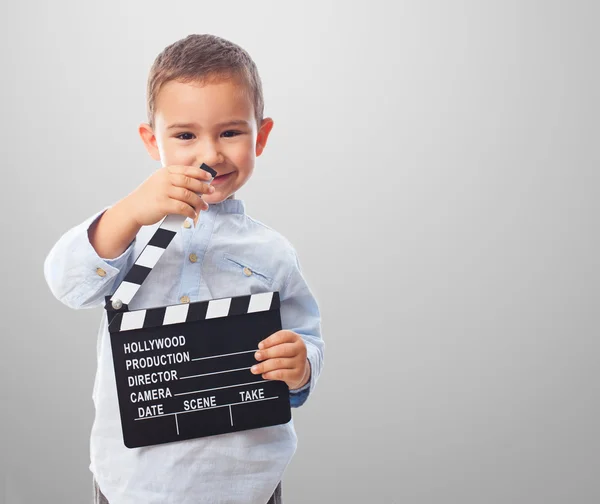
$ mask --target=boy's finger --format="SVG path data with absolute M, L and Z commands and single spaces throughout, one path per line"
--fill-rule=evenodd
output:
M 188 167 L 192 173 L 192 175 L 196 178 L 200 178 L 208 181 L 212 179 L 213 175 L 197 166 L 193 167 Z
M 263 340 L 259 343 L 258 348 L 262 350 L 282 343 L 291 342 L 295 341 L 296 335 L 290 331 L 284 330 L 280 330 Z
M 255 354 L 255 358 L 260 361 L 280 357 L 294 357 L 298 354 L 298 350 L 297 346 L 291 343 L 281 343 L 283 344 L 276 345 L 267 349 L 257 351 Z
M 279 369 L 295 369 L 296 363 L 294 359 L 286 358 L 275 358 L 273 359 L 269 359 L 265 361 L 255 365 L 251 367 L 251 372 L 254 374 L 260 374 Z
M 212 174 L 202 169 L 198 166 L 176 165 L 172 165 L 167 168 L 172 173 L 182 174 L 198 179 L 206 180 L 210 180 L 213 178 Z
M 215 188 L 208 183 L 202 182 L 192 177 L 186 175 L 182 173 L 171 176 L 171 185 L 178 187 L 186 188 L 197 194 L 199 193 L 210 194 L 214 192 Z
M 188 204 L 177 199 L 168 198 L 167 211 L 168 214 L 172 214 L 185 215 L 193 219 L 197 213 L 195 208 Z
M 292 375 L 290 371 L 285 369 L 278 369 L 273 371 L 265 373 L 262 376 L 263 379 L 270 380 L 289 381 L 293 379 Z
M 186 188 L 182 188 L 177 186 L 171 186 L 167 191 L 167 196 L 172 199 L 178 200 L 188 204 L 193 208 L 197 208 L 204 207 L 205 203 L 202 199 L 201 196 Z

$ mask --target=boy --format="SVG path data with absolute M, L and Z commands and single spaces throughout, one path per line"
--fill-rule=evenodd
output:
M 75 309 L 103 306 L 107 295 L 112 294 L 166 214 L 184 214 L 186 220 L 128 307 L 132 310 L 279 290 L 282 329 L 259 343 L 252 372 L 267 379 L 284 380 L 290 388 L 291 407 L 300 407 L 313 390 L 322 368 L 324 344 L 321 338 L 319 307 L 304 280 L 294 248 L 283 236 L 246 215 L 244 202 L 234 198 L 235 192 L 249 180 L 257 157 L 263 152 L 274 121 L 264 117 L 261 82 L 254 62 L 241 47 L 212 35 L 191 35 L 165 48 L 153 63 L 148 80 L 148 123 L 139 125 L 140 136 L 149 154 L 163 165 L 130 194 L 66 232 L 48 254 L 44 266 L 45 278 L 55 298 Z M 93 393 L 96 413 L 91 435 L 91 465 L 97 502 L 116 504 L 143 504 L 254 503 L 281 502 L 281 478 L 297 447 L 293 423 L 132 449 L 124 447 L 106 316 L 103 312 L 98 337 L 98 365 Z M 198 167 L 204 162 L 218 172 L 211 184 L 206 184 L 210 176 Z

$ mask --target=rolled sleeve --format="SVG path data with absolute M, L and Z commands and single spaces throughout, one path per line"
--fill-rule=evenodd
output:
M 282 329 L 296 332 L 302 337 L 307 349 L 307 356 L 311 370 L 310 379 L 303 387 L 290 391 L 290 407 L 298 407 L 304 404 L 315 388 L 323 366 L 324 354 L 324 343 L 321 333 L 321 319 L 318 304 L 302 274 L 300 262 L 294 251 L 293 266 L 284 287 L 281 291 L 280 308 Z
M 44 274 L 48 285 L 53 295 L 64 304 L 75 309 L 96 307 L 104 304 L 104 297 L 110 293 L 112 286 L 120 282 L 131 265 L 133 258 L 132 252 L 136 242 L 136 238 L 130 243 L 128 247 L 120 256 L 110 259 L 100 257 L 90 242 L 88 232 L 90 228 L 107 211 L 107 207 L 92 216 L 82 223 L 66 232 L 53 247 L 47 256 L 44 263 Z

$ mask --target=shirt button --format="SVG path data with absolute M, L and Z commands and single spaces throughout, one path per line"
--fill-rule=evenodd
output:
M 181 297 L 180 300 L 181 303 L 189 303 L 190 301 L 190 300 L 189 296 L 185 295 Z
M 189 255 L 189 260 L 193 263 L 197 262 L 197 255 L 193 253 Z
M 243 271 L 243 273 L 247 276 L 251 276 L 252 274 L 252 270 L 250 268 L 246 267 L 245 267 Z
M 184 228 L 189 229 L 191 227 L 191 223 L 187 220 L 183 223 Z
M 100 277 L 104 277 L 106 276 L 106 272 L 105 270 L 101 268 L 97 268 L 96 271 L 96 272 Z

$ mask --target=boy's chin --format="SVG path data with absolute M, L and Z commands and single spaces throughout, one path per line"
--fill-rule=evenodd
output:
M 227 199 L 233 199 L 234 193 L 230 194 L 227 192 L 223 193 L 218 190 L 214 193 L 209 195 L 205 194 L 202 197 L 203 200 L 210 205 L 215 204 L 221 203 Z

